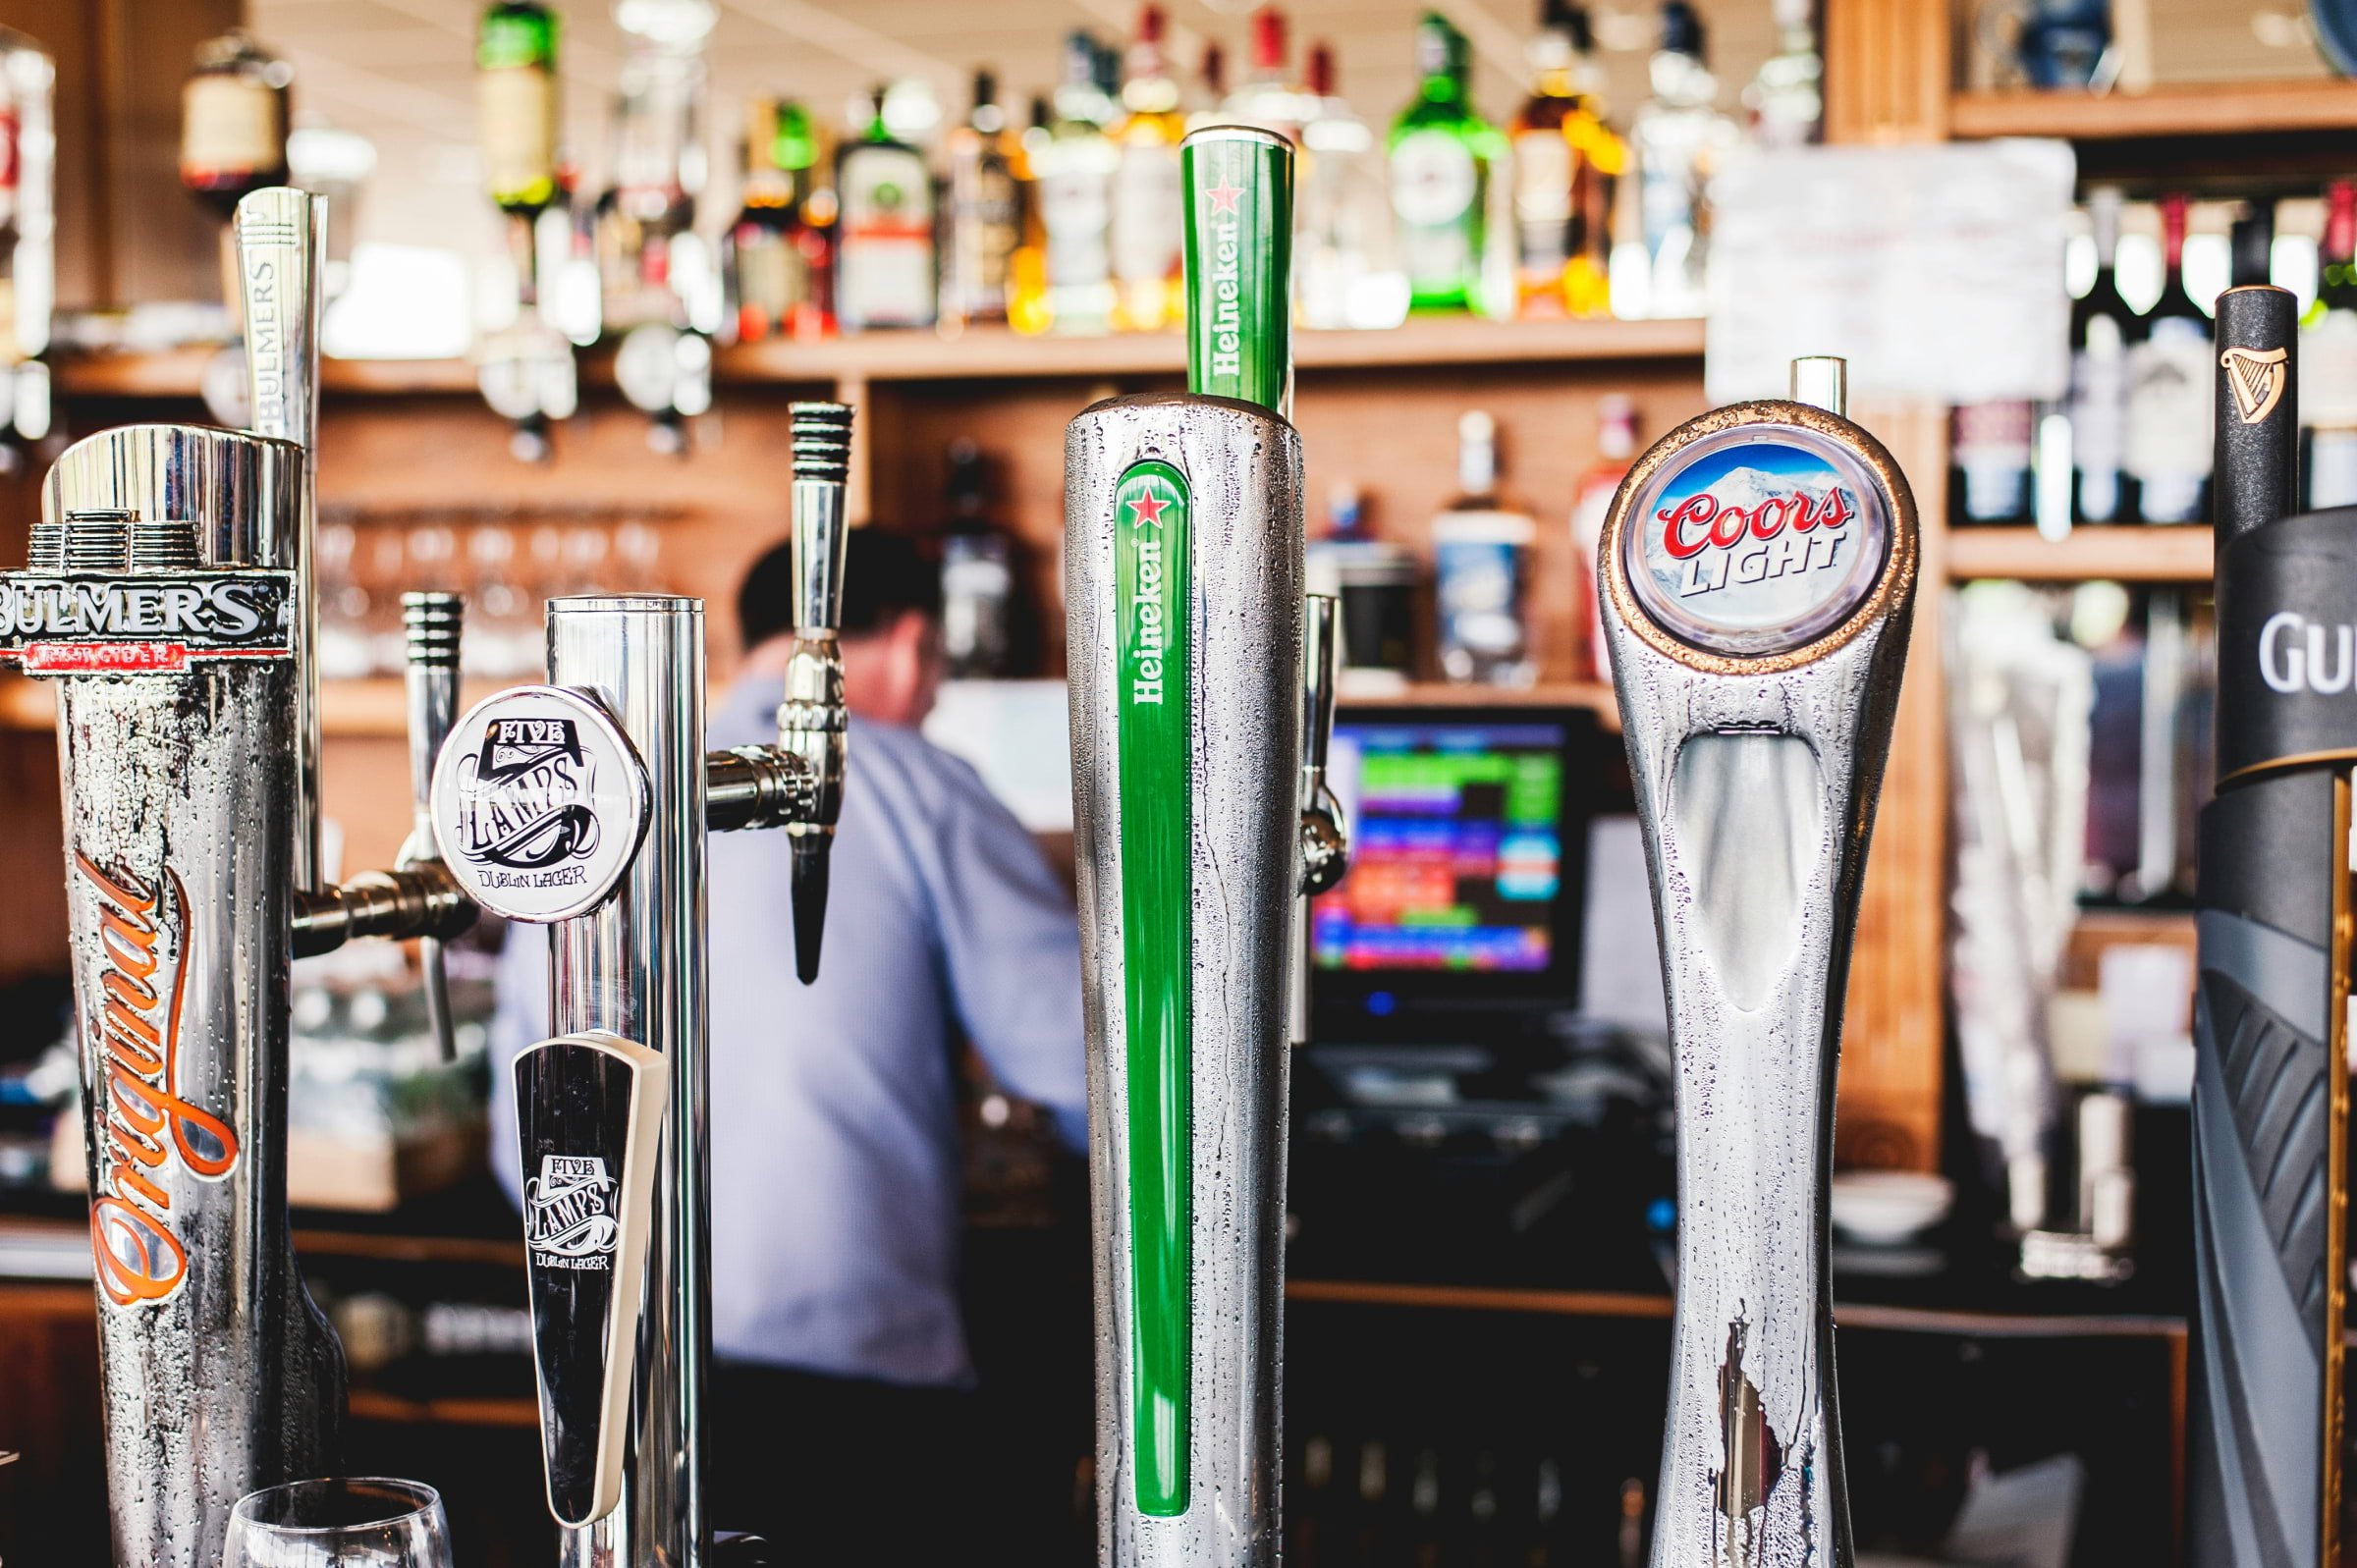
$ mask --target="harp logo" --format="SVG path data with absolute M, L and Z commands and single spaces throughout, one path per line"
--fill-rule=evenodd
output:
M 627 870 L 644 831 L 648 806 L 648 780 L 635 752 L 599 703 L 577 692 L 554 687 L 524 687 L 501 693 L 472 709 L 454 730 L 437 764 L 431 800 L 435 832 L 444 858 L 470 895 L 505 918 L 544 922 L 574 917 L 603 901 Z
M 589 1271 L 610 1271 L 620 1235 L 616 1210 L 617 1186 L 602 1158 L 550 1155 L 542 1157 L 540 1173 L 524 1183 L 524 1200 L 527 1246 L 537 1267 Z
M 2287 349 L 2279 348 L 2266 351 L 2230 346 L 2219 355 L 2241 422 L 2251 426 L 2263 422 L 2277 406 L 2288 380 Z

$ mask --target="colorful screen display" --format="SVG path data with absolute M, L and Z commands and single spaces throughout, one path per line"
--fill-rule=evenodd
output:
M 1344 719 L 1337 727 L 1331 754 L 1330 779 L 1347 813 L 1352 863 L 1341 887 L 1316 900 L 1313 918 L 1315 962 L 1325 969 L 1539 972 L 1550 967 L 1562 865 L 1561 838 L 1565 730 L 1557 724 L 1389 724 Z

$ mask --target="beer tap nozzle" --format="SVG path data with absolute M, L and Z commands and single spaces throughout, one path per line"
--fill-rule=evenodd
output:
M 459 657 L 465 605 L 462 595 L 448 592 L 411 592 L 402 596 L 408 648 L 406 675 L 410 747 L 414 811 L 412 828 L 395 864 L 405 872 L 429 862 L 438 865 L 442 859 L 433 827 L 430 799 L 435 764 L 457 717 L 459 693 Z M 429 1025 L 445 1062 L 457 1056 L 442 939 L 430 935 L 420 940 L 419 955 Z
M 840 814 L 847 762 L 848 714 L 839 637 L 847 536 L 845 506 L 852 408 L 846 404 L 809 402 L 792 405 L 795 474 L 792 495 L 795 634 L 778 714 L 779 749 L 796 763 L 805 787 L 805 807 L 785 824 L 793 848 L 791 889 L 798 978 L 806 985 L 816 979 L 819 967 L 832 839 Z
M 1326 770 L 1335 718 L 1339 665 L 1339 599 L 1323 594 L 1306 596 L 1302 651 L 1300 870 L 1299 892 L 1306 898 L 1325 892 L 1339 884 L 1348 866 L 1348 843 L 1343 808 L 1327 784 Z

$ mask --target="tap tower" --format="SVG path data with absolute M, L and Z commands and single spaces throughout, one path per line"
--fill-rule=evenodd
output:
M 1678 1223 L 1672 1381 L 1652 1559 L 1657 1568 L 1847 1568 L 1851 1555 L 1836 1399 L 1826 1225 L 1840 1011 L 1864 861 L 1903 664 L 1918 559 L 1912 493 L 1884 448 L 1845 416 L 1841 361 L 1797 360 L 1793 399 L 1723 407 L 1677 428 L 1643 456 L 1619 486 L 1600 541 L 1598 589 L 1652 885 L 1676 1067 Z
M 1282 136 L 1223 126 L 1194 132 L 1182 146 L 1190 392 L 1102 402 L 1073 420 L 1067 437 L 1067 589 L 1076 840 L 1089 1066 L 1096 1303 L 1100 1559 L 1110 1568 L 1272 1565 L 1278 1556 L 1279 1389 L 1288 1005 L 1301 954 L 1294 902 L 1340 880 L 1345 845 L 1323 778 L 1323 729 L 1332 719 L 1331 601 L 1309 614 L 1316 634 L 1305 639 L 1300 445 L 1288 412 L 1291 147 Z

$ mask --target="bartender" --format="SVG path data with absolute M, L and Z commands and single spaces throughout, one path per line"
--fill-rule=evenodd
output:
M 909 1561 L 963 1542 L 985 1522 L 946 1493 L 978 1471 L 971 1368 L 958 1301 L 962 1168 L 955 1069 L 959 1040 L 969 1041 L 1008 1091 L 1045 1106 L 1075 1149 L 1086 1137 L 1079 958 L 1074 907 L 1033 839 L 968 765 L 919 735 L 943 676 L 939 571 L 907 537 L 868 526 L 850 533 L 841 634 L 850 726 L 850 773 L 835 845 L 824 967 L 811 987 L 795 983 L 787 835 L 714 835 L 709 859 L 713 1334 L 711 1513 L 716 1527 L 764 1533 L 805 1560 Z M 714 748 L 771 741 L 792 636 L 790 552 L 782 543 L 754 564 L 739 595 L 743 667 L 710 721 Z M 547 1033 L 547 946 L 537 932 L 512 929 L 501 960 L 492 1048 L 492 1164 L 513 1200 L 518 1191 L 511 1058 Z

